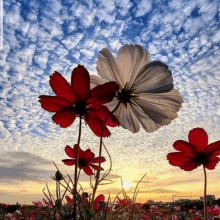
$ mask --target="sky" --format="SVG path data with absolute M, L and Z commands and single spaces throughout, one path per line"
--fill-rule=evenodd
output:
M 171 152 L 176 152 L 172 144 L 177 140 L 183 140 L 188 141 L 188 132 L 194 128 L 201 127 L 207 131 L 210 143 L 220 140 L 220 2 L 216 0 L 172 0 L 168 1 L 160 0 L 77 0 L 73 1 L 69 0 L 3 0 L 3 46 L 0 50 L 0 183 L 0 202 L 11 204 L 32 204 L 32 201 L 41 201 L 45 197 L 42 191 L 47 184 L 55 198 L 56 183 L 51 178 L 57 170 L 52 161 L 56 164 L 62 173 L 74 179 L 74 166 L 67 166 L 60 160 L 69 159 L 64 150 L 66 145 L 74 146 L 77 142 L 79 122 L 78 117 L 70 127 L 64 129 L 53 123 L 51 118 L 53 114 L 42 109 L 38 100 L 39 95 L 54 95 L 49 85 L 49 78 L 55 70 L 59 72 L 70 82 L 72 70 L 81 64 L 88 70 L 90 75 L 97 75 L 96 64 L 99 53 L 103 48 L 107 48 L 116 56 L 119 48 L 126 44 L 139 44 L 149 51 L 151 61 L 160 61 L 166 64 L 172 72 L 174 86 L 180 93 L 184 101 L 176 119 L 169 125 L 163 126 L 158 130 L 152 133 L 147 133 L 142 127 L 139 132 L 134 134 L 120 127 L 110 128 L 111 136 L 103 141 L 108 150 L 112 160 L 112 170 L 107 178 L 115 181 L 110 185 L 100 186 L 96 195 L 104 194 L 106 199 L 110 196 L 112 200 L 121 190 L 121 177 L 125 185 L 126 194 L 132 199 L 135 186 L 145 173 L 146 175 L 139 185 L 139 190 L 136 201 L 143 203 L 150 199 L 157 201 L 172 201 L 172 196 L 176 195 L 175 199 L 185 198 L 198 199 L 203 196 L 204 186 L 204 175 L 202 166 L 192 171 L 185 171 L 169 164 L 166 155 Z M 82 126 L 81 147 L 84 151 L 89 148 L 98 156 L 99 140 L 83 122 Z M 220 164 L 213 170 L 206 170 L 208 180 L 207 193 L 220 197 L 219 181 L 220 177 Z M 80 181 L 84 191 L 92 193 L 88 176 L 81 170 Z M 101 165 L 107 171 L 111 165 L 107 152 L 103 149 L 103 155 L 107 161 Z M 64 191 L 61 186 L 61 196 Z M 123 198 L 122 194 L 118 197 Z

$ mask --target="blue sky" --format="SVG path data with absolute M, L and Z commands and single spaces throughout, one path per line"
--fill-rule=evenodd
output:
M 38 95 L 54 95 L 49 85 L 49 77 L 55 71 L 59 71 L 70 83 L 71 71 L 79 64 L 84 65 L 91 75 L 97 75 L 96 68 L 96 62 L 100 50 L 106 47 L 115 55 L 120 47 L 126 44 L 137 44 L 142 46 L 150 52 L 150 59 L 161 61 L 168 65 L 173 74 L 174 85 L 179 91 L 184 100 L 182 107 L 178 113 L 178 118 L 172 121 L 170 125 L 162 127 L 153 133 L 146 133 L 142 128 L 138 133 L 134 134 L 122 128 L 110 128 L 112 136 L 103 140 L 112 158 L 113 169 L 109 178 L 116 181 L 115 185 L 101 188 L 99 192 L 108 196 L 109 189 L 113 198 L 120 190 L 120 178 L 134 186 L 146 172 L 147 175 L 139 186 L 140 190 L 136 201 L 144 202 L 148 199 L 170 201 L 173 194 L 185 195 L 190 187 L 195 200 L 203 193 L 203 171 L 201 166 L 194 171 L 186 172 L 170 165 L 165 156 L 174 150 L 172 145 L 177 140 L 188 140 L 188 132 L 195 127 L 203 127 L 209 135 L 209 143 L 220 140 L 220 21 L 220 1 L 197 0 L 193 1 L 179 0 L 168 1 L 158 0 L 153 1 L 149 0 L 111 0 L 107 1 L 97 0 L 77 1 L 41 0 L 4 0 L 4 12 L 3 47 L 0 51 L 0 142 L 1 147 L 0 174 L 0 202 L 13 203 L 17 202 L 30 204 L 33 200 L 41 200 L 43 196 L 42 190 L 48 182 L 50 189 L 55 189 L 55 182 L 51 180 L 49 176 L 54 176 L 56 169 L 52 162 L 53 160 L 62 172 L 73 177 L 73 167 L 69 167 L 63 164 L 61 160 L 68 158 L 64 150 L 66 145 L 72 146 L 77 142 L 78 132 L 78 119 L 70 128 L 62 129 L 51 121 L 52 114 L 42 109 L 38 100 Z M 89 147 L 97 156 L 99 140 L 83 122 L 81 148 L 85 150 Z M 208 193 L 220 197 L 220 193 L 218 189 L 220 174 L 220 164 L 212 171 L 207 170 L 208 180 Z M 85 189 L 89 189 L 89 178 L 82 173 L 80 179 Z M 107 160 L 102 167 L 107 171 L 110 163 L 106 152 L 104 154 Z M 127 189 L 128 193 L 134 191 L 132 187 Z

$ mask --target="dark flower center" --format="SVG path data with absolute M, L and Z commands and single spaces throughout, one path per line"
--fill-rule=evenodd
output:
M 208 160 L 208 158 L 206 154 L 204 153 L 197 153 L 197 155 L 195 161 L 196 163 L 205 164 Z
M 87 165 L 87 160 L 83 158 L 81 159 L 79 159 L 79 163 L 78 164 L 83 167 Z
M 130 100 L 132 97 L 130 93 L 131 93 L 131 90 L 126 90 L 128 91 L 125 90 L 126 84 L 120 93 L 120 91 L 118 91 L 118 95 L 116 96 L 120 102 L 126 105 L 127 105 L 128 102 L 130 102 Z
M 75 114 L 81 115 L 85 115 L 87 111 L 86 107 L 86 103 L 79 100 L 75 103 L 75 106 L 73 106 L 73 110 Z

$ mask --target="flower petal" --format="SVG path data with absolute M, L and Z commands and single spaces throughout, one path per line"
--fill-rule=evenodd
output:
M 140 71 L 146 64 L 150 62 L 149 57 L 149 53 L 142 47 L 138 45 L 124 45 L 124 46 L 120 48 L 117 55 L 117 59 L 120 72 L 123 81 L 123 85 L 124 85 L 128 82 L 130 84 L 129 88 L 131 87 L 135 79 Z
M 85 166 L 87 167 L 83 167 L 83 169 L 86 174 L 90 176 L 94 174 L 89 166 Z
M 99 165 L 98 167 L 98 165 L 90 164 L 90 166 L 96 170 L 98 170 Z M 104 170 L 101 166 L 100 169 L 101 170 L 103 171 Z
M 153 102 L 149 102 L 145 100 L 140 99 L 139 97 L 136 97 L 132 99 L 134 102 L 135 103 L 142 109 L 145 114 L 155 122 L 158 124 L 162 125 L 166 125 L 170 124 L 173 119 L 177 117 L 177 113 L 174 111 L 166 111 L 165 109 L 161 109 L 156 106 L 156 101 L 159 101 L 157 100 L 153 100 L 155 101 L 155 105 Z
M 79 146 L 78 151 L 79 158 L 84 158 L 84 152 Z M 76 155 L 77 148 L 77 144 L 75 144 L 73 150 L 74 154 Z
M 65 99 L 55 96 L 48 96 L 42 95 L 38 97 L 40 98 L 39 102 L 41 103 L 41 107 L 46 110 L 50 112 L 57 112 L 65 108 L 71 108 L 72 106 L 72 104 L 68 101 Z
M 72 87 L 70 85 L 63 76 L 59 73 L 55 71 L 53 75 L 51 76 L 50 77 L 50 85 L 52 89 L 56 95 L 63 98 L 67 100 L 71 103 L 74 104 L 76 102 L 77 98 L 73 91 Z
M 54 115 L 53 115 L 52 119 L 55 123 L 60 125 L 60 127 L 65 128 L 70 126 L 74 121 L 76 117 L 75 113 L 73 111 L 69 110 L 63 110 L 65 111 L 60 111 L 58 112 Z
M 101 85 L 107 82 L 106 80 L 101 77 L 94 75 L 90 75 L 90 88 L 92 89 L 97 86 L 100 85 Z
M 171 152 L 173 153 L 169 153 L 167 156 L 167 160 L 168 159 L 170 164 L 174 166 L 178 166 L 180 167 L 184 165 L 185 163 L 193 161 L 193 158 L 187 156 L 180 152 Z
M 152 105 L 158 109 L 167 113 L 165 114 L 167 114 L 170 112 L 178 112 L 183 102 L 183 100 L 178 91 L 179 90 L 173 89 L 172 91 L 165 93 L 156 93 L 158 94 L 150 93 L 140 93 L 136 95 L 137 96 L 131 99 L 136 102 L 139 105 L 147 108 L 149 104 Z M 147 105 L 146 107 L 145 106 L 145 104 Z
M 88 149 L 84 152 L 83 158 L 84 158 L 88 160 L 93 160 L 93 159 L 95 156 L 96 155 L 92 152 L 90 151 L 92 150 Z
M 116 91 L 118 91 L 119 87 L 119 85 L 115 82 L 108 82 L 102 85 L 99 85 L 92 89 L 91 92 L 91 96 L 89 100 L 87 102 L 88 104 L 92 103 L 93 104 L 104 104 L 110 102 L 115 96 Z
M 207 153 L 210 157 L 210 155 L 215 156 L 219 156 L 220 154 L 220 141 L 216 141 L 218 142 L 215 142 L 211 144 L 208 145 L 206 149 L 206 155 Z
M 65 159 L 61 161 L 63 162 L 63 163 L 69 166 L 75 165 L 75 160 L 71 159 Z
M 115 96 L 112 101 L 108 103 L 104 104 L 104 106 L 106 106 L 109 110 L 110 112 L 114 110 L 117 105 L 119 101 Z
M 99 157 L 95 157 L 91 162 L 92 163 L 99 163 Z M 101 163 L 106 161 L 107 160 L 103 157 L 101 157 Z
M 133 133 L 137 133 L 140 129 L 140 124 L 137 118 L 131 109 L 131 107 L 130 103 L 127 103 L 127 107 L 126 108 L 125 104 L 121 103 L 118 108 L 115 112 L 114 115 L 115 113 L 116 119 L 117 117 L 119 121 L 121 126 L 126 129 L 127 129 Z
M 198 152 L 204 152 L 206 147 L 207 147 L 208 141 L 208 136 L 205 130 L 201 128 L 196 128 L 192 129 L 189 133 L 188 137 L 190 144 L 192 144 L 196 147 Z
M 94 201 L 93 207 L 95 211 L 96 209 L 96 211 L 100 209 L 99 208 L 98 203 L 105 200 L 105 198 L 103 194 L 101 194 L 97 197 L 96 198 Z
M 134 81 L 133 86 L 136 90 L 135 93 L 146 93 L 144 92 L 153 93 L 162 93 L 171 91 L 173 88 L 173 83 L 172 74 L 167 65 L 159 61 L 153 61 L 143 67 L 141 71 L 139 73 Z
M 68 196 L 66 196 L 66 199 L 69 204 L 73 204 L 73 200 Z
M 102 194 L 101 194 L 97 197 L 96 198 L 94 201 L 95 205 L 96 204 L 101 201 L 104 201 L 105 199 L 104 195 Z
M 91 114 L 92 112 L 94 116 L 98 117 L 104 122 L 107 116 L 109 115 L 105 124 L 112 127 L 115 127 L 120 125 L 120 123 L 116 117 L 115 118 L 114 114 L 110 114 L 110 112 L 106 106 L 100 105 L 95 105 L 91 107 L 90 106 L 89 111 Z
M 103 78 L 108 81 L 114 81 L 116 82 L 123 87 L 124 86 L 122 78 L 119 72 L 118 66 L 114 57 L 111 53 L 107 48 L 105 48 L 100 51 L 97 62 L 97 71 L 99 75 Z
M 65 151 L 68 156 L 72 158 L 76 158 L 75 153 L 74 155 L 74 150 L 69 146 L 68 145 L 65 147 Z
M 184 155 L 194 157 L 196 157 L 196 152 L 197 154 L 196 148 L 195 150 L 194 146 L 187 142 L 185 141 L 179 140 L 175 142 L 174 141 L 173 147 L 177 150 L 181 151 Z
M 82 65 L 78 65 L 77 67 L 73 69 L 72 73 L 71 84 L 73 89 L 77 96 L 81 101 L 86 102 L 90 95 L 90 77 L 88 71 Z
M 212 156 L 211 158 L 210 156 L 208 162 L 204 165 L 207 169 L 211 170 L 215 169 L 215 167 L 218 163 L 220 160 L 220 158 L 216 157 L 217 156 Z
M 182 166 L 180 168 L 186 171 L 191 171 L 195 169 L 201 165 L 202 164 L 199 164 L 193 161 L 190 161 L 186 163 Z
M 132 111 L 136 117 L 138 121 L 138 123 L 140 122 L 144 130 L 150 133 L 155 131 L 159 129 L 161 126 L 161 125 L 152 120 L 149 116 L 145 114 L 145 113 L 136 103 L 131 100 L 132 104 L 130 106 L 132 110 Z
M 93 112 L 88 112 L 85 116 L 85 120 L 87 124 L 88 124 L 90 128 L 93 132 L 93 133 L 99 137 L 101 137 L 101 134 L 103 125 L 103 121 Z M 111 134 L 109 130 L 107 129 L 106 124 L 104 129 L 103 136 L 104 137 L 109 137 Z

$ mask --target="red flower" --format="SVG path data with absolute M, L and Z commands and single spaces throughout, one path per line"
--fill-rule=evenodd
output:
M 220 159 L 216 156 L 220 156 L 220 141 L 218 141 L 208 145 L 208 136 L 205 130 L 201 128 L 195 128 L 190 131 L 188 136 L 189 142 L 188 142 L 181 140 L 176 141 L 173 145 L 173 147 L 177 150 L 181 151 L 182 152 L 177 152 L 169 153 L 167 156 L 167 160 L 168 158 L 170 164 L 174 166 L 178 166 L 182 169 L 186 171 L 191 171 L 196 168 L 202 164 L 208 169 L 213 170 L 219 161 Z
M 116 205 L 123 205 L 128 206 L 132 204 L 133 203 L 129 200 L 121 199 L 118 198 L 120 197 L 117 197 L 118 201 L 115 202 L 119 203 Z
M 100 210 L 99 204 L 102 200 L 103 202 L 105 198 L 103 194 L 101 194 L 97 197 L 96 198 L 94 201 L 93 205 L 93 209 L 96 211 Z
M 98 170 L 98 166 L 93 164 L 94 163 L 99 163 L 99 157 L 95 157 L 95 154 L 90 151 L 92 150 L 88 149 L 85 151 L 81 150 L 79 146 L 79 151 L 78 165 L 79 169 L 83 169 L 86 174 L 88 175 L 92 175 L 94 174 L 91 169 L 90 167 L 95 168 L 93 169 Z M 73 149 L 69 146 L 68 145 L 65 147 L 65 151 L 68 156 L 75 159 L 68 159 L 62 160 L 63 163 L 69 166 L 71 166 L 75 164 L 76 158 L 76 152 L 77 144 L 75 144 Z M 103 157 L 101 157 L 101 163 L 106 161 L 107 160 Z M 101 170 L 104 170 L 102 167 Z
M 54 112 L 57 113 L 52 116 L 52 120 L 63 128 L 69 127 L 74 121 L 77 116 L 81 116 L 89 126 L 96 136 L 97 134 L 100 138 L 104 119 L 110 112 L 108 108 L 101 104 L 105 104 L 111 101 L 114 97 L 116 92 L 119 88 L 119 85 L 115 82 L 111 82 L 100 85 L 90 90 L 90 76 L 88 72 L 84 67 L 85 66 L 77 65 L 79 66 L 72 71 L 71 86 L 60 73 L 56 72 L 50 77 L 50 85 L 56 96 L 44 96 L 46 95 L 39 96 L 41 105 L 42 108 L 50 112 Z M 106 125 L 113 127 L 121 125 L 120 124 L 116 117 L 112 114 L 107 118 Z M 105 125 L 103 137 L 107 137 L 111 134 Z
M 72 205 L 73 207 L 74 205 L 74 200 L 73 200 L 68 196 L 64 197 L 66 198 L 68 204 Z

